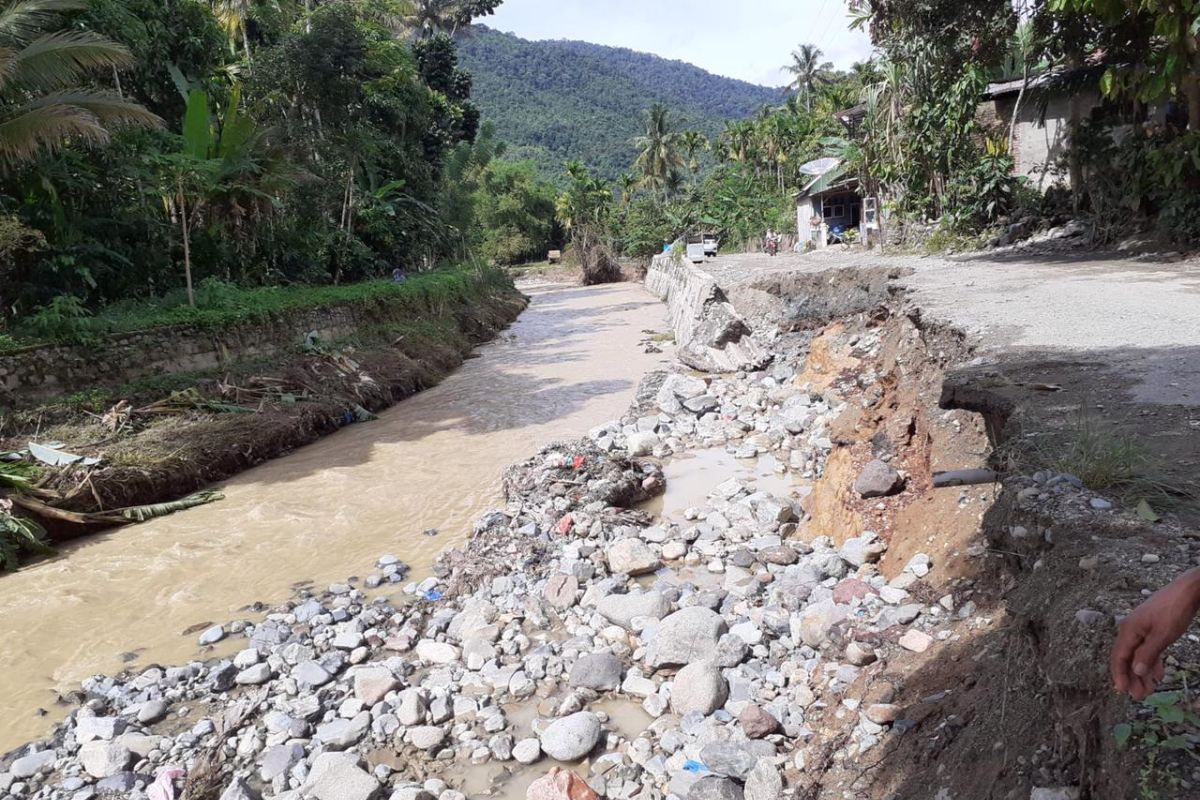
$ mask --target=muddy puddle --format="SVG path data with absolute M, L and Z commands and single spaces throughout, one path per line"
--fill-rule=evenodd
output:
M 781 465 L 774 456 L 767 454 L 751 460 L 739 459 L 722 448 L 712 448 L 674 457 L 664 464 L 664 474 L 666 478 L 666 493 L 643 506 L 644 510 L 666 520 L 683 521 L 685 511 L 692 507 L 703 507 L 706 499 L 720 483 L 732 477 L 752 482 L 757 490 L 783 497 L 802 497 L 808 490 L 790 474 L 781 471 Z
M 625 411 L 643 374 L 669 361 L 672 353 L 646 354 L 638 342 L 666 326 L 664 308 L 638 285 L 586 289 L 548 285 L 524 288 L 534 301 L 520 320 L 441 385 L 399 404 L 373 423 L 351 427 L 293 454 L 240 475 L 223 485 L 225 501 L 135 527 L 80 541 L 53 559 L 0 579 L 0 674 L 4 675 L 0 704 L 0 752 L 47 733 L 57 715 L 55 691 L 68 691 L 89 675 L 208 656 L 184 630 L 201 623 L 254 617 L 244 609 L 256 601 L 279 602 L 302 580 L 320 587 L 351 575 L 366 576 L 382 553 L 394 553 L 423 576 L 439 551 L 464 540 L 477 516 L 498 502 L 502 469 L 555 440 L 574 438 Z

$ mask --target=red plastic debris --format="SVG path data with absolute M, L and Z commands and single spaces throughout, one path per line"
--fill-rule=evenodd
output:
M 575 522 L 572 515 L 568 514 L 560 520 L 556 527 L 557 532 L 561 535 L 568 535 L 573 529 Z
M 574 459 L 573 464 L 573 468 L 577 471 L 583 468 L 586 463 L 586 458 L 582 455 L 577 455 Z

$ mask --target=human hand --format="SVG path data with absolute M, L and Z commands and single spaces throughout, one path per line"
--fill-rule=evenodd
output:
M 1117 692 L 1127 693 L 1136 700 L 1143 700 L 1155 691 L 1166 673 L 1162 655 L 1166 649 L 1185 634 L 1200 608 L 1200 570 L 1193 570 L 1153 595 L 1122 621 L 1111 655 L 1111 674 Z

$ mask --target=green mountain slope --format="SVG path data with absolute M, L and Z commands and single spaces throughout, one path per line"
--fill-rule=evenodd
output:
M 702 130 L 712 138 L 722 130 L 724 121 L 752 116 L 762 105 L 780 101 L 782 91 L 713 75 L 692 65 L 630 50 L 570 41 L 533 42 L 476 25 L 459 38 L 461 64 L 474 75 L 473 99 L 480 107 L 486 120 L 496 124 L 498 136 L 510 144 L 509 158 L 532 159 L 547 176 L 558 177 L 566 160 L 580 159 L 610 179 L 628 170 L 635 156 L 632 140 L 640 133 L 642 114 L 653 102 L 662 101 L 674 111 L 681 127 Z

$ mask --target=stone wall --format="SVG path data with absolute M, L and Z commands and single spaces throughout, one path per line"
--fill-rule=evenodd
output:
M 346 337 L 365 325 L 379 321 L 382 301 L 370 304 L 346 304 L 286 313 L 267 320 L 250 321 L 219 329 L 192 327 L 170 327 L 114 336 L 98 346 L 60 345 L 35 347 L 0 357 L 0 407 L 25 406 L 95 388 L 116 388 L 140 379 L 179 373 L 218 371 L 238 361 L 274 356 L 301 347 L 310 331 L 326 342 Z
M 670 254 L 663 254 L 653 260 L 646 278 L 646 286 L 653 293 L 666 302 L 680 360 L 691 367 L 708 372 L 731 372 L 759 367 L 769 359 L 767 351 L 752 338 L 753 331 L 736 311 L 712 276 L 684 260 L 677 260 Z

